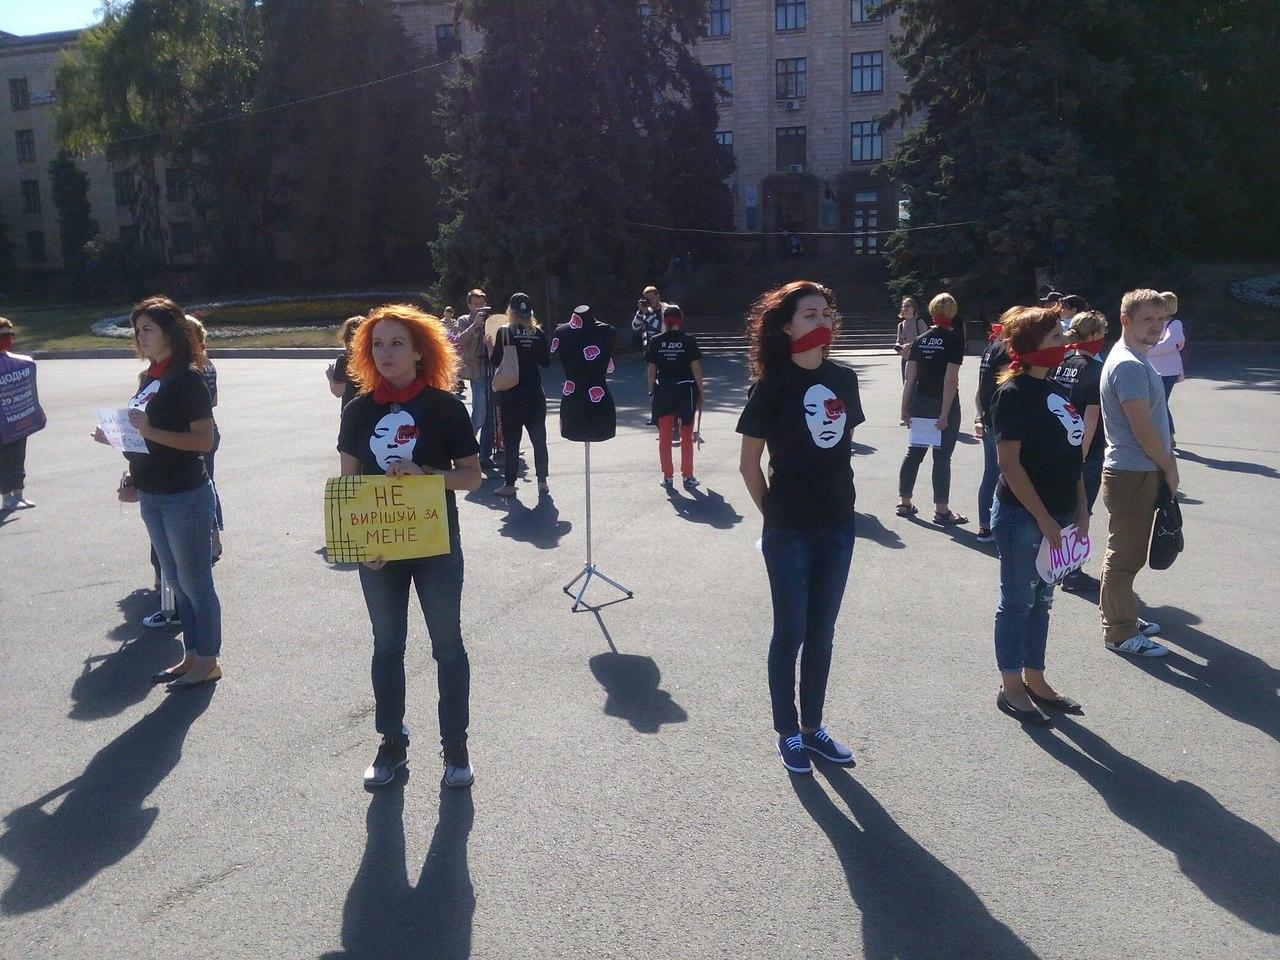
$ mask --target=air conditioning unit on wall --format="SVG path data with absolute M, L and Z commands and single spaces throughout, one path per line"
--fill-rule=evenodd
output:
M 801 109 L 803 105 L 801 101 L 793 99 L 785 100 L 785 105 L 784 107 L 786 111 L 797 111 Z
M 788 172 L 792 174 L 802 174 L 805 170 L 804 164 L 800 163 L 793 163 L 788 165 Z

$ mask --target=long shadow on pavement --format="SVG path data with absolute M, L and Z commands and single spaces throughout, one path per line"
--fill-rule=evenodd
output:
M 1048 754 L 1077 772 L 1106 802 L 1111 812 L 1175 855 L 1181 871 L 1211 901 L 1254 927 L 1274 935 L 1280 934 L 1280 912 L 1276 908 L 1275 894 L 1280 887 L 1280 843 L 1256 826 L 1226 809 L 1208 792 L 1188 781 L 1171 781 L 1112 747 L 1107 741 L 1068 717 L 1057 715 L 1054 723 L 1070 743 L 1043 729 L 1028 733 Z
M 1275 479 L 1280 479 L 1280 471 L 1265 465 L 1247 461 L 1215 459 L 1198 454 L 1184 447 L 1179 447 L 1177 451 L 1178 460 L 1192 462 L 1217 470 L 1228 472 L 1250 474 Z
M 554 549 L 559 546 L 561 540 L 572 528 L 572 523 L 561 519 L 553 497 L 548 494 L 539 494 L 536 506 L 531 509 L 515 498 L 507 501 L 509 508 L 503 519 L 499 532 L 501 536 L 527 543 L 544 550 Z
M 858 538 L 865 539 L 891 549 L 901 549 L 906 546 L 900 535 L 886 527 L 874 514 L 859 512 L 855 514 L 856 534 Z
M 82 672 L 73 683 L 70 695 L 74 705 L 68 716 L 72 719 L 89 721 L 117 715 L 129 707 L 145 699 L 151 690 L 150 676 L 181 659 L 181 645 L 174 640 L 177 628 L 150 629 L 142 626 L 142 619 L 157 608 L 156 592 L 139 588 L 117 602 L 123 623 L 110 630 L 106 639 L 122 645 L 109 654 L 92 655 L 85 658 Z
M 674 488 L 667 491 L 667 496 L 678 517 L 691 522 L 705 524 L 717 529 L 729 529 L 742 521 L 744 517 L 719 493 L 710 489 L 703 490 L 695 488 L 688 491 L 689 496 L 684 496 Z
M 190 691 L 168 695 L 161 704 L 94 756 L 80 776 L 9 813 L 4 819 L 6 831 L 0 838 L 0 854 L 17 869 L 9 888 L 0 897 L 0 912 L 11 916 L 45 908 L 66 898 L 107 868 L 123 859 L 142 843 L 161 811 L 143 806 L 147 798 L 179 763 L 186 733 L 211 702 L 215 685 L 207 684 Z M 60 797 L 62 801 L 51 814 L 42 809 Z
M 467 841 L 474 822 L 474 806 L 470 790 L 441 787 L 439 817 L 418 882 L 411 887 L 406 868 L 406 848 L 403 819 L 404 795 L 400 785 L 382 789 L 372 797 L 367 815 L 367 840 L 363 858 L 347 895 L 342 922 L 342 950 L 323 954 L 320 960 L 381 960 L 389 958 L 430 957 L 434 960 L 461 960 L 470 956 L 475 897 L 467 860 Z
M 813 776 L 791 776 L 791 783 L 802 805 L 827 836 L 840 859 L 852 897 L 862 916 L 863 956 L 868 960 L 953 960 L 957 957 L 989 957 L 1004 960 L 1036 960 L 1036 955 L 1004 924 L 992 916 L 980 899 L 961 878 L 908 835 L 847 769 L 819 761 L 817 768 L 848 808 L 849 815 L 839 808 Z
M 1150 611 L 1151 619 L 1161 624 L 1163 634 L 1170 642 L 1207 661 L 1204 666 L 1172 650 L 1168 655 L 1157 659 L 1133 658 L 1133 663 L 1145 672 L 1190 694 L 1227 717 L 1280 741 L 1280 706 L 1277 701 L 1277 691 L 1280 686 L 1280 671 L 1255 655 L 1242 650 L 1191 626 L 1200 622 L 1198 616 L 1176 607 L 1163 606 Z
M 610 651 L 590 658 L 589 665 L 593 675 L 606 691 L 604 714 L 626 720 L 637 732 L 656 734 L 664 723 L 682 723 L 688 720 L 688 713 L 672 699 L 670 693 L 660 688 L 661 672 L 655 661 L 646 656 L 619 653 L 598 608 L 591 608 L 592 612 Z

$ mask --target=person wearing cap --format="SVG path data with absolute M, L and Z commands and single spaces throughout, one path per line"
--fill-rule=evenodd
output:
M 675 420 L 680 420 L 681 470 L 684 488 L 691 489 L 699 484 L 693 473 L 694 444 L 693 431 L 695 412 L 702 406 L 703 390 L 700 349 L 695 338 L 683 332 L 683 312 L 677 304 L 666 304 L 663 309 L 663 332 L 650 341 L 645 353 L 649 393 L 659 428 L 659 452 L 664 486 L 670 488 L 673 484 L 672 437 Z
M 549 342 L 534 313 L 528 294 L 516 293 L 510 299 L 507 311 L 507 324 L 497 332 L 492 351 L 491 363 L 494 370 L 500 368 L 506 349 L 516 349 L 519 363 L 519 379 L 514 387 L 497 393 L 504 444 L 504 484 L 494 491 L 497 496 L 515 496 L 521 431 L 526 431 L 534 451 L 535 472 L 540 493 L 548 493 L 548 456 L 546 434 L 546 400 L 541 380 L 540 368 L 550 364 Z

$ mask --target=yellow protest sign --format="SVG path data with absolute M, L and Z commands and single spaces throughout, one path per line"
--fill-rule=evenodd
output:
M 410 559 L 447 554 L 451 550 L 443 478 L 437 475 L 411 475 L 393 478 L 375 475 L 356 475 L 328 478 L 325 490 L 325 517 L 327 558 L 331 562 L 362 562 L 381 557 L 387 560 Z

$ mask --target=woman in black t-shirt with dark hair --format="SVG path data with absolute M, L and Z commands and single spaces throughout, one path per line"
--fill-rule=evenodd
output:
M 851 434 L 863 420 L 856 373 L 827 359 L 827 349 L 839 320 L 832 291 L 810 281 L 796 281 L 764 294 L 753 308 L 748 321 L 752 386 L 736 429 L 742 435 L 740 473 L 765 522 L 761 542 L 771 593 L 774 628 L 767 657 L 773 721 L 784 768 L 794 773 L 811 773 L 810 752 L 837 763 L 853 764 L 853 752 L 826 733 L 822 718 L 836 622 L 847 580 L 855 538 Z M 799 712 L 796 706 L 796 657 L 800 657 Z M 766 447 L 769 454 L 768 476 L 760 467 Z
M 1001 337 L 1002 323 L 998 322 L 992 325 L 988 338 L 988 345 L 981 356 L 975 402 L 974 435 L 982 442 L 984 457 L 983 473 L 978 492 L 978 505 L 979 527 L 977 538 L 978 542 L 989 543 L 995 539 L 990 527 L 990 516 L 992 501 L 999 476 L 999 471 L 994 442 L 990 434 L 990 407 L 997 385 L 997 378 L 1009 363 L 1007 347 Z
M 166 683 L 169 690 L 181 690 L 221 679 L 221 606 L 213 582 L 210 532 L 214 522 L 215 496 L 203 459 L 213 448 L 215 428 L 209 392 L 201 375 L 206 360 L 200 335 L 178 305 L 164 297 L 153 297 L 138 303 L 131 315 L 136 352 L 150 363 L 129 406 L 129 420 L 146 441 L 147 453 L 126 453 L 130 471 L 121 488 L 136 491 L 141 513 L 164 578 L 173 588 L 176 611 L 183 628 L 184 657 L 178 664 L 151 677 L 154 683 Z M 94 438 L 106 442 L 99 429 Z
M 1089 515 L 1081 472 L 1084 421 L 1048 374 L 1057 368 L 1066 353 L 1065 335 L 1055 310 L 1024 306 L 1004 313 L 1001 334 L 1011 358 L 992 400 L 991 426 L 1001 473 L 993 506 L 992 523 L 1000 558 L 1000 598 L 995 617 L 994 644 L 1002 685 L 996 701 L 999 710 L 1025 723 L 1049 724 L 1039 705 L 1067 713 L 1081 713 L 1078 703 L 1055 692 L 1043 676 L 1053 584 L 1043 582 L 1036 565 L 1042 543 L 1059 544 L 1063 528 L 1075 522 L 1081 540 L 1088 535 Z
M 950 510 L 951 457 L 958 438 L 960 419 L 958 392 L 959 369 L 965 353 L 963 333 L 953 325 L 958 306 L 951 295 L 945 293 L 934 296 L 929 305 L 932 325 L 912 342 L 908 355 L 902 398 L 901 423 L 908 427 L 912 417 L 934 420 L 941 433 L 941 445 L 933 448 L 932 481 L 935 505 L 934 523 L 945 526 L 967 523 L 969 519 Z M 900 470 L 898 517 L 914 516 L 919 510 L 911 503 L 915 481 L 927 447 L 909 445 Z

